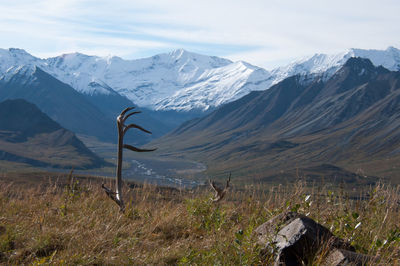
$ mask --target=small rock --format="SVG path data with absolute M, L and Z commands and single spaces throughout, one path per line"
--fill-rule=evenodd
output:
M 325 258 L 321 264 L 321 266 L 331 266 L 348 265 L 352 265 L 361 266 L 373 262 L 374 258 L 370 257 L 370 256 L 346 250 L 338 249 L 332 249 Z

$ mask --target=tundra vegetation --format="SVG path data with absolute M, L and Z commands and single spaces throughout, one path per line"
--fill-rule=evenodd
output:
M 335 235 L 350 242 L 358 252 L 379 258 L 380 263 L 388 265 L 398 264 L 400 257 L 400 231 L 399 188 L 378 183 L 363 190 L 353 191 L 345 184 L 336 187 L 329 183 L 314 185 L 301 180 L 283 185 L 250 184 L 238 186 L 233 178 L 226 196 L 217 203 L 212 201 L 214 191 L 208 185 L 191 190 L 156 187 L 157 186 L 123 183 L 125 212 L 119 212 L 119 206 L 109 199 L 99 184 L 111 185 L 112 180 L 76 176 L 43 174 L 21 176 L 13 173 L 2 175 L 0 186 L 0 264 L 19 264 L 92 265 L 99 264 L 120 265 L 124 264 L 143 265 L 255 265 L 272 263 L 273 254 L 260 255 L 260 247 L 254 234 L 255 228 L 277 214 L 287 211 L 294 211 L 308 216 L 330 229 Z M 311 264 L 318 265 L 324 255 L 323 249 L 312 259 Z

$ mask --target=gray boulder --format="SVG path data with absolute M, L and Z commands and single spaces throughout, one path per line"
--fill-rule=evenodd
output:
M 309 217 L 293 212 L 287 212 L 274 217 L 262 225 L 258 227 L 255 231 L 258 237 L 258 243 L 263 245 L 262 254 L 275 254 L 275 265 L 302 265 L 310 263 L 316 255 L 323 250 L 327 250 L 336 249 L 348 251 L 355 251 L 354 247 L 343 240 L 335 236 L 325 227 L 317 223 Z

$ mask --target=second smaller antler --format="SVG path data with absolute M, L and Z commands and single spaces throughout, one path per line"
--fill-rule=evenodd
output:
M 215 192 L 214 198 L 212 198 L 210 199 L 214 202 L 218 202 L 223 199 L 229 187 L 230 180 L 231 176 L 231 173 L 230 173 L 224 189 L 222 189 L 216 186 L 214 181 L 212 181 L 209 179 L 210 186 L 212 187 Z

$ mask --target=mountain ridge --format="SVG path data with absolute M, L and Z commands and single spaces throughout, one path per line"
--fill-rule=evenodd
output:
M 37 106 L 22 99 L 11 99 L 0 102 L 0 160 L 24 163 L 39 167 L 74 168 L 78 169 L 95 168 L 105 166 L 111 166 L 112 164 L 106 162 L 88 149 L 73 133 L 65 129 L 40 110 Z
M 104 57 L 90 56 L 78 53 L 67 54 L 46 59 L 40 59 L 32 56 L 23 50 L 19 49 L 0 50 L 0 73 L 5 71 L 11 66 L 26 64 L 34 64 L 63 82 L 68 84 L 78 91 L 88 95 L 119 95 L 128 99 L 139 106 L 162 111 L 174 110 L 184 112 L 197 110 L 202 112 L 213 109 L 223 104 L 236 100 L 252 91 L 258 91 L 267 89 L 287 77 L 299 74 L 308 78 L 308 83 L 323 74 L 325 79 L 329 79 L 350 57 L 359 56 L 371 59 L 374 65 L 382 65 L 391 70 L 400 70 L 400 50 L 390 47 L 385 50 L 373 50 L 351 49 L 334 55 L 318 54 L 269 71 L 241 61 L 236 62 L 213 56 L 207 56 L 193 53 L 180 49 L 146 58 L 131 60 L 127 60 L 117 57 Z

